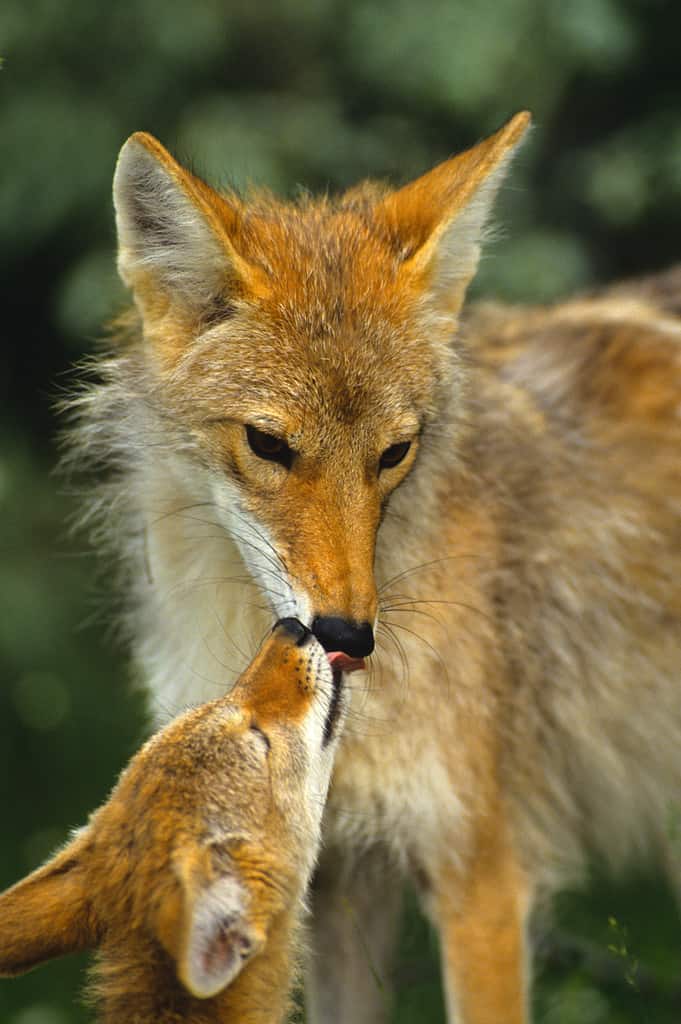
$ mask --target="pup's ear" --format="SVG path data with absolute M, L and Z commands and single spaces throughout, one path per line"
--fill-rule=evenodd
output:
M 249 900 L 247 891 L 235 876 L 225 874 L 208 887 L 199 891 L 185 902 L 186 937 L 178 963 L 178 974 L 185 987 L 196 997 L 205 998 L 216 994 L 232 982 L 244 966 L 264 946 L 264 936 L 249 922 Z
M 50 959 L 97 945 L 98 930 L 93 911 L 88 901 L 85 844 L 83 836 L 79 836 L 49 862 L 0 896 L 0 975 L 8 976 L 21 974 Z
M 119 246 L 118 265 L 123 282 L 132 287 L 143 310 L 149 303 L 150 295 L 159 291 L 191 310 L 200 310 L 241 284 L 257 288 L 263 286 L 264 273 L 241 258 L 234 244 L 241 227 L 238 207 L 218 194 L 199 178 L 181 167 L 153 136 L 139 131 L 129 138 L 120 151 L 114 177 L 113 190 Z
M 416 276 L 422 289 L 429 293 L 439 311 L 456 315 L 462 303 L 466 288 L 477 268 L 485 226 L 495 197 L 511 159 L 530 124 L 530 114 L 523 112 L 516 115 L 498 132 L 467 151 L 444 162 L 419 178 L 381 200 L 375 210 L 375 216 L 381 221 L 400 252 L 406 272 Z
M 174 872 L 177 884 L 175 891 L 159 909 L 155 927 L 158 938 L 175 961 L 178 977 L 191 994 L 198 998 L 207 998 L 217 994 L 235 979 L 245 964 L 264 947 L 265 937 L 261 929 L 254 925 L 250 894 L 240 877 L 238 870 L 231 857 L 210 844 L 189 842 L 176 852 L 174 858 Z

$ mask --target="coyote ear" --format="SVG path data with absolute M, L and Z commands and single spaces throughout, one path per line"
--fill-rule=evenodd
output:
M 185 893 L 185 937 L 178 961 L 178 975 L 192 995 L 201 998 L 214 996 L 232 982 L 244 966 L 264 946 L 264 936 L 248 921 L 248 894 L 236 876 L 227 873 L 193 895 Z
M 239 214 L 237 208 L 192 174 L 181 167 L 153 136 L 140 131 L 129 138 L 120 152 L 114 176 L 113 191 L 119 247 L 118 266 L 123 282 L 132 287 L 143 306 L 148 288 L 159 290 L 190 309 L 200 309 L 235 286 L 236 281 L 262 285 L 264 273 L 241 258 L 231 240 L 239 229 Z
M 83 837 L 79 836 L 48 863 L 8 890 L 0 896 L 0 975 L 14 975 L 21 974 L 50 959 L 92 947 L 97 943 L 97 928 L 93 912 L 88 899 L 86 876 L 82 861 Z
M 466 288 L 477 268 L 485 226 L 495 197 L 511 159 L 530 123 L 530 114 L 523 112 L 516 115 L 498 132 L 467 151 L 446 161 L 382 200 L 376 210 L 376 215 L 382 220 L 395 244 L 400 248 L 405 270 L 420 278 L 439 309 L 455 315 L 460 308 Z

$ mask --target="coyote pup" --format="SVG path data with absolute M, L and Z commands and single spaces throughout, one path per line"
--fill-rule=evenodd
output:
M 666 826 L 681 787 L 681 272 L 547 308 L 482 306 L 461 312 L 493 199 L 530 118 L 520 113 L 496 134 L 396 191 L 366 183 L 338 197 L 281 202 L 267 195 L 220 194 L 183 168 L 148 134 L 133 135 L 121 152 L 114 183 L 120 270 L 136 301 L 98 386 L 82 393 L 81 453 L 112 466 L 101 522 L 128 569 L 136 653 L 150 685 L 166 705 L 210 696 L 224 664 L 261 629 L 263 595 L 280 616 L 294 615 L 311 628 L 328 652 L 360 659 L 376 651 L 352 696 L 352 720 L 340 746 L 325 817 L 325 850 L 315 883 L 315 955 L 306 990 L 312 1024 L 376 1024 L 385 1019 L 385 996 L 373 973 L 387 971 L 403 872 L 412 876 L 439 931 L 449 1019 L 464 1024 L 520 1024 L 527 1019 L 527 917 L 541 895 L 579 877 L 590 850 L 619 866 L 635 855 L 655 853 L 671 865 Z
M 294 947 L 306 886 L 317 855 L 323 807 L 344 710 L 340 671 L 333 672 L 323 651 L 307 628 L 292 618 L 282 620 L 229 696 L 188 711 L 151 739 L 133 759 L 107 802 L 51 861 L 0 896 L 0 974 L 19 974 L 50 958 L 91 947 L 99 947 L 93 992 L 99 999 L 102 1024 L 281 1024 L 289 1008 L 288 997 L 296 954 Z

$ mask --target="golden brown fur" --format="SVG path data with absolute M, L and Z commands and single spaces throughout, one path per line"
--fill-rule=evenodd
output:
M 150 687 L 170 702 L 210 691 L 220 666 L 259 630 L 263 612 L 244 603 L 245 567 L 278 613 L 377 624 L 377 652 L 363 686 L 353 686 L 352 717 L 339 752 L 325 821 L 326 851 L 316 881 L 314 950 L 307 995 L 312 1024 L 378 1024 L 387 1012 L 363 949 L 368 945 L 376 969 L 386 971 L 404 871 L 415 878 L 440 933 L 449 1018 L 469 1024 L 518 1024 L 527 1019 L 525 934 L 528 914 L 543 894 L 579 877 L 591 852 L 620 866 L 637 856 L 657 856 L 674 868 L 666 824 L 681 787 L 681 478 L 679 468 L 681 372 L 680 271 L 548 308 L 459 307 L 476 264 L 490 203 L 528 120 L 521 114 L 494 136 L 394 193 L 368 184 L 341 197 L 293 203 L 219 196 L 189 177 L 153 139 L 135 135 L 122 150 L 115 183 L 121 273 L 134 291 L 140 323 L 105 368 L 104 386 L 85 393 L 81 452 L 110 461 L 116 471 L 104 490 L 109 536 L 123 555 L 132 587 L 135 647 Z M 252 449 L 245 424 L 288 446 L 289 466 L 266 460 Z M 405 459 L 384 469 L 385 452 L 408 441 Z M 169 665 L 182 665 L 178 686 L 167 686 Z
M 304 891 L 316 857 L 322 811 L 337 733 L 325 737 L 325 724 L 333 697 L 332 674 L 322 650 L 297 623 L 292 632 L 287 621 L 279 625 L 229 696 L 189 711 L 150 740 L 130 763 L 110 797 L 69 844 L 48 863 L 0 897 L 0 974 L 19 974 L 54 956 L 92 947 L 100 950 L 91 995 L 97 1000 L 103 1024 L 277 1024 L 287 1015 Z

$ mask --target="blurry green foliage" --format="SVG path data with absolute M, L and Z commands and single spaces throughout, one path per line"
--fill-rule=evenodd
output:
M 125 673 L 105 636 L 110 632 L 106 609 L 93 599 L 92 562 L 82 545 L 68 537 L 65 520 L 73 513 L 72 501 L 61 492 L 46 460 L 35 457 L 24 439 L 7 431 L 0 445 L 0 564 L 0 805 L 3 809 L 3 827 L 0 842 L 0 887 L 4 887 L 38 865 L 67 838 L 68 829 L 81 825 L 109 791 L 118 771 L 144 735 L 141 696 L 129 688 Z M 76 962 L 54 966 L 11 983 L 0 982 L 0 1020 L 5 1024 L 70 1024 L 87 1018 L 70 1010 L 81 983 L 82 957 Z
M 337 190 L 368 174 L 403 181 L 492 130 L 517 109 L 530 108 L 537 118 L 533 137 L 518 159 L 497 211 L 502 230 L 484 258 L 475 291 L 515 299 L 545 300 L 608 277 L 654 269 L 680 256 L 681 227 L 681 82 L 678 45 L 681 7 L 668 0 L 349 0 L 126 0 L 108 5 L 76 0 L 4 0 L 0 7 L 0 241 L 3 257 L 3 342 L 0 379 L 0 795 L 5 817 L 0 847 L 0 884 L 7 884 L 37 864 L 100 801 L 145 730 L 142 701 L 128 686 L 126 669 L 109 635 L 110 595 L 97 593 L 85 538 L 71 539 L 65 525 L 78 503 L 49 472 L 55 460 L 53 400 L 68 384 L 65 369 L 92 347 L 100 325 L 125 299 L 115 273 L 110 184 L 117 151 L 129 132 L 146 128 L 215 184 L 261 183 L 293 196 L 300 187 Z M 536 999 L 538 1019 L 548 1024 L 668 1024 L 679 1019 L 679 926 L 667 894 L 641 882 L 616 890 L 598 881 L 586 896 L 559 901 L 557 940 L 542 947 Z M 87 1016 L 72 1005 L 82 965 L 79 959 L 0 986 L 2 1024 L 76 1024 Z M 399 1024 L 443 1020 L 435 938 L 410 904 L 396 974 Z M 639 967 L 632 987 L 630 955 L 612 955 L 610 919 L 616 921 Z

